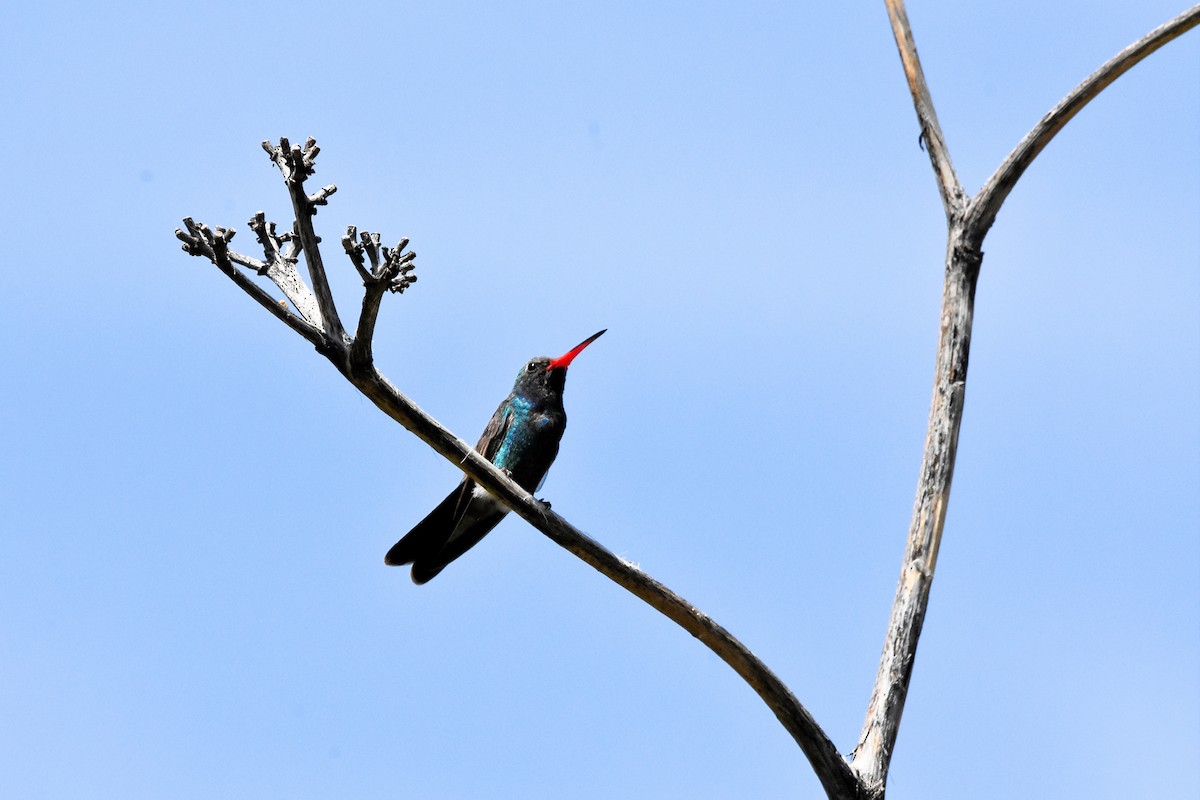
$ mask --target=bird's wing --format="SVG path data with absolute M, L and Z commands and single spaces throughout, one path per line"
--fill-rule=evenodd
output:
M 512 405 L 506 400 L 497 408 L 476 445 L 475 449 L 486 459 L 491 462 L 506 438 L 513 419 Z M 471 500 L 476 484 L 471 478 L 465 478 L 458 490 L 458 501 L 454 515 L 456 520 L 461 518 Z
M 492 461 L 507 435 L 513 416 L 512 404 L 507 400 L 501 404 L 493 415 L 475 447 L 487 460 Z
M 425 583 L 437 574 L 449 563 L 475 544 L 500 521 L 508 511 L 490 496 L 475 498 L 476 483 L 465 476 L 458 486 L 423 520 L 390 549 L 384 561 L 390 565 L 413 564 L 412 576 L 415 583 Z M 494 458 L 508 433 L 513 415 L 511 405 L 501 404 L 491 419 L 475 449 L 490 461 Z

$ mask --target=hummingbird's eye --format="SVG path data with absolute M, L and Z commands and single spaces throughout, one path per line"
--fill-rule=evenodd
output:
M 527 372 L 531 373 L 535 371 L 536 367 L 535 363 L 531 361 L 527 364 L 526 369 Z

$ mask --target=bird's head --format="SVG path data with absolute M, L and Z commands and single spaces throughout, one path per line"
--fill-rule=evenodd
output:
M 532 359 L 523 366 L 517 377 L 514 393 L 536 397 L 551 394 L 561 394 L 564 388 L 567 369 L 576 356 L 606 331 L 606 329 L 594 334 L 558 358 L 538 357 Z

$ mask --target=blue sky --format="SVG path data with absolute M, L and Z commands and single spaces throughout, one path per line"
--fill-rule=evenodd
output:
M 436 418 L 473 442 L 525 359 L 561 352 L 603 326 L 610 332 L 574 364 L 565 397 L 571 423 L 543 493 L 565 517 L 675 589 L 734 632 L 786 681 L 845 752 L 853 747 L 866 705 L 899 568 L 927 415 L 944 245 L 943 217 L 882 4 L 323 4 L 222 3 L 151 8 L 120 4 L 17 4 L 0 32 L 3 192 L 0 196 L 7 472 L 0 486 L 0 771 L 7 796 L 27 798 L 572 798 L 819 797 L 819 785 L 791 740 L 753 693 L 701 645 L 515 518 L 425 588 L 381 564 L 384 551 L 456 483 L 457 471 L 379 413 L 303 342 L 172 237 L 183 216 L 240 229 L 235 245 L 254 251 L 246 220 L 260 208 L 286 228 L 288 198 L 259 141 L 313 135 L 323 147 L 315 181 L 340 187 L 317 221 L 344 317 L 352 318 L 361 291 L 336 242 L 347 224 L 413 240 L 420 283 L 384 306 L 375 346 L 380 369 Z M 986 243 L 959 458 L 941 558 L 892 771 L 889 798 L 1196 796 L 1200 787 L 1200 38 L 1194 31 L 1148 59 L 1092 103 L 1044 152 L 1009 199 Z M 909 12 L 955 165 L 972 192 L 1047 108 L 1116 51 L 1183 9 L 1174 3 L 914 3 Z

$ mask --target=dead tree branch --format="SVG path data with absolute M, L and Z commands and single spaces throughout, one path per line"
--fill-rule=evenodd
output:
M 973 199 L 966 198 L 954 172 L 915 47 L 903 0 L 885 0 L 914 107 L 946 211 L 948 232 L 944 288 L 931 408 L 914 507 L 899 581 L 876 678 L 852 766 L 870 797 L 882 797 L 914 664 L 946 516 L 964 404 L 976 285 L 983 256 L 982 243 L 1005 199 L 1027 167 L 1050 140 L 1085 104 L 1132 66 L 1158 48 L 1200 23 L 1200 6 L 1194 7 L 1126 48 L 1077 87 L 1033 128 Z
M 1070 120 L 1104 89 L 1142 60 L 1169 42 L 1200 24 L 1200 5 L 1196 5 L 1146 35 L 1122 50 L 1078 85 L 1039 121 L 1005 159 L 972 201 L 966 225 L 981 238 L 990 228 L 1004 201 L 1034 159 Z
M 945 210 L 948 219 L 961 212 L 966 200 L 965 194 L 954 169 L 950 157 L 918 55 L 905 8 L 902 0 L 885 0 L 892 28 L 916 111 L 920 130 L 919 140 L 929 155 Z
M 336 185 L 329 185 L 310 196 L 305 193 L 304 182 L 314 171 L 315 159 L 320 149 L 313 138 L 309 137 L 303 146 L 292 146 L 286 138 L 281 138 L 278 147 L 263 141 L 262 146 L 282 173 L 292 202 L 295 221 L 294 232 L 305 255 L 312 287 L 322 319 L 322 328 L 332 340 L 346 340 L 347 336 L 338 315 L 318 246 L 320 240 L 313 227 L 312 219 L 317 212 L 317 206 L 327 205 L 328 197 L 336 191 Z
M 756 691 L 805 753 L 830 798 L 848 799 L 858 797 L 858 782 L 850 767 L 812 716 L 771 670 L 728 631 L 676 593 L 599 544 L 545 506 L 401 393 L 374 365 L 371 342 L 382 298 L 388 291 L 399 293 L 414 283 L 414 253 L 405 251 L 409 240 L 403 239 L 393 248 L 381 247 L 381 236 L 349 227 L 340 242 L 365 286 L 360 316 L 353 340 L 345 333 L 335 309 L 310 218 L 335 190 L 332 185 L 311 196 L 304 194 L 303 180 L 313 174 L 317 145 L 311 137 L 303 147 L 290 147 L 284 138 L 278 146 L 262 145 L 283 173 L 298 218 L 292 236 L 274 238 L 274 228 L 258 215 L 250 220 L 268 259 L 264 262 L 227 250 L 234 231 L 217 228 L 215 232 L 186 218 L 185 229 L 176 231 L 187 253 L 211 260 L 240 287 L 315 346 L 360 391 L 380 409 L 433 448 L 549 538 L 666 616 L 711 649 Z M 298 317 L 235 266 L 245 266 L 273 280 L 301 313 Z M 314 290 L 310 293 L 294 268 L 296 240 L 306 257 Z

